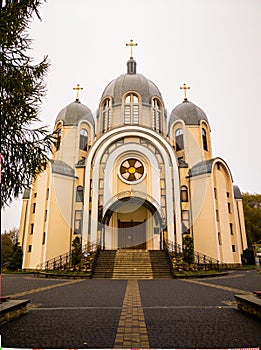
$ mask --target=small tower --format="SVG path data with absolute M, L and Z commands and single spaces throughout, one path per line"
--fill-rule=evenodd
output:
M 210 133 L 210 128 L 207 116 L 206 115 L 203 110 L 188 100 L 187 95 L 187 91 L 191 88 L 185 84 L 181 88 L 184 92 L 184 98 L 183 102 L 174 108 L 171 113 L 169 121 L 169 131 L 170 141 L 174 146 L 178 158 L 183 160 L 191 166 L 203 160 L 207 160 L 212 158 L 212 151 Z

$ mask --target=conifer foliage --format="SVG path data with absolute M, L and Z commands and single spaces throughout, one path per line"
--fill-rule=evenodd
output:
M 72 264 L 75 270 L 76 265 L 77 265 L 81 262 L 82 256 L 82 246 L 81 241 L 79 237 L 77 237 L 73 240 L 72 245 Z
M 29 24 L 35 14 L 40 20 L 38 9 L 42 2 L 41 0 L 3 0 L 1 4 L 0 35 L 1 53 L 1 158 L 1 173 L 2 189 L 1 208 L 10 203 L 13 197 L 17 197 L 24 189 L 29 187 L 33 178 L 44 169 L 48 160 L 48 154 L 51 149 L 53 142 L 53 136 L 47 132 L 46 127 L 34 127 L 37 122 L 39 126 L 39 113 L 42 100 L 45 94 L 45 87 L 44 78 L 47 72 L 49 64 L 47 56 L 38 64 L 34 65 L 33 60 L 29 55 L 32 42 L 28 35 Z
M 243 200 L 243 204 L 245 220 L 246 230 L 248 245 L 250 248 L 255 243 L 261 243 L 261 194 L 256 194 L 244 193 L 242 194 Z

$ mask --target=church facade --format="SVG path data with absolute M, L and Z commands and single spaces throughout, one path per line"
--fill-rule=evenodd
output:
M 207 116 L 201 109 L 186 98 L 186 85 L 183 86 L 185 97 L 183 102 L 175 107 L 168 118 L 161 93 L 155 84 L 137 72 L 137 62 L 131 57 L 127 63 L 127 73 L 121 75 L 109 83 L 103 91 L 95 120 L 89 108 L 81 103 L 78 97 L 58 114 L 54 129 L 60 133 L 51 158 L 45 171 L 38 175 L 31 188 L 24 193 L 19 238 L 24 254 L 23 269 L 37 268 L 39 264 L 70 251 L 75 237 L 80 236 L 82 244 L 98 242 L 103 250 L 136 249 L 157 250 L 162 249 L 165 240 L 181 245 L 184 235 L 190 235 L 193 239 L 195 250 L 225 263 L 240 264 L 242 251 L 247 247 L 241 192 L 238 187 L 234 185 L 230 169 L 224 160 L 212 155 L 210 127 Z

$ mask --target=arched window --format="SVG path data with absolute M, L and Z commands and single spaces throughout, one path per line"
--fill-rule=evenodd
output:
M 110 129 L 111 125 L 111 99 L 106 99 L 103 103 L 102 107 L 103 125 L 103 131 L 106 131 Z
M 76 193 L 76 202 L 83 202 L 83 187 L 81 186 L 77 186 Z
M 184 202 L 188 202 L 188 191 L 187 186 L 182 186 L 181 189 L 181 201 Z
M 184 141 L 183 134 L 184 134 L 182 129 L 180 127 L 178 130 L 177 128 L 175 135 L 176 147 L 176 151 L 183 150 L 184 148 Z
M 74 234 L 81 234 L 82 232 L 82 211 L 80 210 L 75 210 L 74 225 Z
M 182 229 L 183 233 L 189 233 L 190 222 L 189 215 L 190 215 L 189 210 L 182 210 L 181 212 L 182 222 L 183 226 L 182 224 Z
M 86 129 L 81 129 L 80 134 L 80 141 L 79 148 L 82 150 L 87 151 L 88 138 L 88 134 Z
M 124 113 L 124 124 L 139 124 L 139 100 L 137 95 L 133 93 L 130 93 L 132 94 L 128 94 L 125 98 Z
M 159 100 L 155 98 L 154 98 L 152 102 L 153 110 L 153 126 L 154 130 L 155 130 L 159 132 L 161 131 L 161 105 Z
M 206 130 L 203 128 L 202 129 L 202 137 L 203 149 L 206 151 L 208 151 L 207 138 Z

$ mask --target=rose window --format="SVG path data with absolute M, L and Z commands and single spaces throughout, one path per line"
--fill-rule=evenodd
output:
M 140 180 L 143 177 L 144 173 L 144 167 L 142 163 L 138 160 L 133 158 L 131 158 L 122 162 L 122 163 L 120 167 L 120 174 L 123 179 L 127 181 L 132 182 Z

